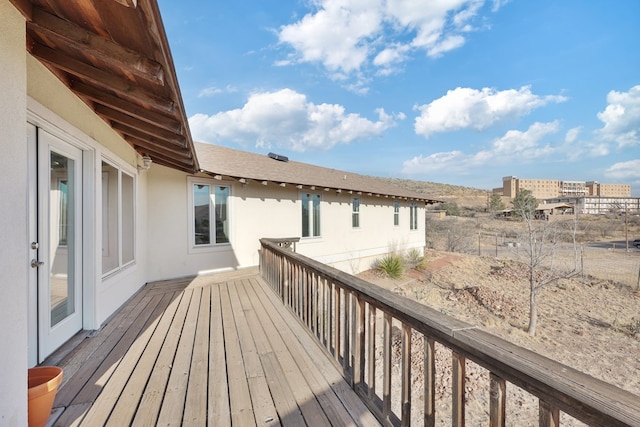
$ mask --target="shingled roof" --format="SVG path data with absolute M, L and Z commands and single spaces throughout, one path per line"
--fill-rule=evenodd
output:
M 209 144 L 196 142 L 195 147 L 199 163 L 202 171 L 213 176 L 218 179 L 231 179 L 244 183 L 253 181 L 266 186 L 270 182 L 282 186 L 292 185 L 300 189 L 322 190 L 370 195 L 374 196 L 418 201 L 430 204 L 441 202 L 425 195 L 390 184 L 379 178 L 332 169 L 294 161 L 280 161 L 267 156 Z

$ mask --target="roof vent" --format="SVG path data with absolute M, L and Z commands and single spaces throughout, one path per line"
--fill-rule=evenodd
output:
M 268 153 L 268 157 L 269 157 L 275 160 L 284 162 L 288 162 L 289 159 L 286 156 L 273 153 L 269 152 L 271 153 Z

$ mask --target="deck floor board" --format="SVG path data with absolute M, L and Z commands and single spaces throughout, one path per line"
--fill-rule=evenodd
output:
M 380 425 L 343 379 L 333 363 L 253 270 L 244 274 L 211 275 L 149 284 L 115 315 L 101 331 L 84 339 L 75 350 L 65 349 L 59 365 L 64 368 L 66 377 L 54 405 L 61 414 L 54 425 L 114 425 L 188 425 L 199 426 Z

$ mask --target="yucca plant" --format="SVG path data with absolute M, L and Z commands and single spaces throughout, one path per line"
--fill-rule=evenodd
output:
M 385 273 L 388 277 L 396 279 L 402 277 L 404 269 L 404 259 L 400 255 L 396 254 L 390 254 L 377 261 L 377 269 Z
M 405 256 L 406 263 L 409 268 L 414 268 L 420 270 L 425 268 L 426 264 L 426 260 L 424 256 L 422 256 L 420 251 L 416 248 L 411 248 Z

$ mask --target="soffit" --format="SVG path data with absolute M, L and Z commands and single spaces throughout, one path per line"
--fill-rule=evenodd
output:
M 168 43 L 156 0 L 11 0 L 27 19 L 27 51 L 40 61 L 139 153 L 151 157 L 154 163 L 192 173 L 199 169 Z

